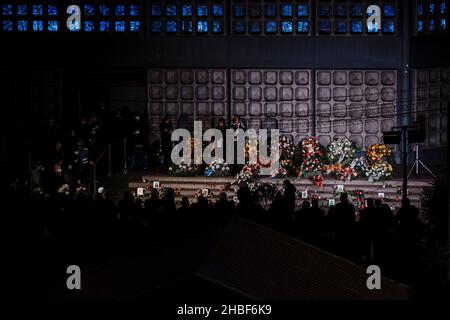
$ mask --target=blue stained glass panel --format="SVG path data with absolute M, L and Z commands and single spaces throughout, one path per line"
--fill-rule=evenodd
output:
M 39 16 L 43 14 L 43 6 L 41 5 L 33 5 L 32 8 L 32 14 L 36 16 Z
M 435 10 L 435 5 L 434 3 L 430 3 L 429 6 L 429 12 L 430 14 L 434 14 Z
M 13 11 L 13 8 L 11 4 L 3 4 L 2 7 L 2 15 L 6 16 L 11 15 L 12 15 Z
M 346 17 L 347 15 L 347 6 L 344 4 L 338 4 L 335 6 L 335 10 L 334 15 L 337 17 Z
M 130 22 L 130 31 L 133 32 L 140 32 L 141 30 L 141 23 L 142 22 L 133 20 L 131 21 Z
M 363 22 L 361 21 L 352 21 L 351 24 L 351 33 L 359 34 L 363 33 Z
M 290 4 L 283 4 L 281 7 L 281 15 L 284 17 L 292 17 L 293 15 L 293 6 Z
M 47 10 L 48 15 L 51 16 L 57 16 L 58 14 L 58 9 L 57 5 L 48 5 Z
M 176 33 L 177 31 L 177 22 L 175 21 L 167 21 L 166 24 L 166 32 L 169 33 Z
M 331 26 L 332 28 L 331 21 L 329 20 L 320 20 L 318 23 L 318 27 L 319 33 L 330 33 L 331 31 Z
M 100 5 L 100 14 L 103 16 L 109 16 L 110 12 L 109 6 L 104 5 Z
M 434 20 L 429 20 L 428 23 L 428 31 L 434 31 L 435 29 L 435 25 Z
M 115 10 L 116 17 L 117 16 L 124 16 L 125 14 L 125 6 L 123 5 L 116 5 Z
M 91 32 L 95 30 L 95 26 L 94 21 L 84 21 L 84 31 L 89 32 Z
M 43 31 L 43 21 L 33 21 L 33 31 Z
M 446 12 L 446 2 L 445 4 L 444 2 L 440 4 L 440 10 L 441 14 L 445 14 Z
M 268 17 L 276 17 L 278 14 L 277 9 L 277 5 L 275 4 L 269 4 L 264 6 L 265 16 Z
M 181 21 L 181 32 L 184 33 L 192 33 L 193 31 L 193 22 L 189 20 L 185 20 Z
M 251 5 L 253 6 L 249 6 L 249 16 L 252 17 L 260 17 L 261 15 L 261 6 L 257 5 Z
M 160 21 L 152 21 L 151 24 L 151 32 L 155 33 L 159 33 L 162 32 L 162 22 Z
M 27 31 L 28 29 L 28 22 L 23 20 L 19 20 L 17 23 L 17 30 L 20 31 Z
M 233 32 L 237 34 L 245 33 L 246 29 L 246 26 L 245 21 L 234 21 L 233 24 Z
M 307 20 L 301 20 L 297 22 L 297 32 L 300 33 L 308 33 L 309 31 L 309 21 Z
M 207 33 L 208 31 L 208 21 L 200 20 L 201 21 L 197 21 L 197 32 L 202 33 Z
M 245 17 L 246 15 L 246 9 L 245 5 L 238 4 L 236 5 L 237 4 L 233 5 L 233 16 L 236 17 Z
M 440 20 L 441 30 L 446 30 L 446 19 L 442 19 Z
M 160 5 L 153 4 L 151 7 L 151 16 L 156 17 L 158 17 L 162 15 L 162 9 Z
M 17 15 L 27 15 L 27 5 L 18 5 L 17 8 Z
M 393 21 L 383 21 L 383 33 L 395 33 L 395 22 Z
M 110 25 L 109 21 L 100 21 L 99 28 L 100 31 L 103 32 L 108 32 L 110 29 Z
M 424 13 L 423 8 L 423 4 L 419 3 L 418 5 L 417 3 L 417 14 L 418 16 L 422 16 Z
M 320 4 L 318 8 L 318 13 L 319 17 L 331 17 L 331 6 L 327 4 Z
M 250 33 L 255 34 L 261 33 L 261 23 L 258 21 L 250 21 L 249 24 L 248 28 Z
M 394 5 L 390 4 L 385 4 L 383 7 L 383 13 L 385 17 L 395 17 L 396 13 L 396 11 Z
M 94 7 L 93 5 L 84 5 L 84 14 L 87 15 L 94 15 L 95 12 Z
M 265 22 L 265 32 L 268 33 L 276 33 L 278 28 L 277 23 L 278 22 L 274 21 L 270 20 Z
M 9 20 L 4 20 L 2 26 L 2 30 L 5 31 L 13 31 L 13 22 Z
M 309 15 L 309 5 L 305 4 L 299 4 L 298 7 L 298 14 L 297 12 L 298 17 L 308 17 Z
M 419 20 L 418 19 L 417 26 L 417 31 L 419 32 L 423 32 L 423 21 Z
M 218 17 L 223 17 L 224 15 L 224 10 L 223 5 L 219 4 L 214 4 L 212 8 L 213 14 L 213 16 Z
M 188 4 L 186 4 L 182 6 L 181 11 L 182 16 L 192 16 L 193 14 L 193 9 L 192 5 Z
M 115 31 L 118 32 L 125 32 L 125 21 L 115 21 Z
M 207 17 L 208 15 L 208 6 L 206 5 L 198 5 L 197 8 L 197 16 L 202 17 Z
M 343 21 L 336 21 L 334 26 L 335 28 L 334 32 L 337 34 L 343 34 L 348 32 L 347 26 L 347 22 Z
M 362 17 L 363 15 L 363 5 L 359 4 L 355 4 L 351 6 L 351 16 L 354 17 Z
M 130 15 L 133 16 L 139 16 L 140 14 L 140 6 L 138 5 L 130 5 Z
M 58 21 L 52 20 L 50 21 L 48 21 L 48 26 L 47 30 L 51 32 L 55 32 L 58 31 Z
M 284 33 L 292 33 L 293 31 L 293 22 L 291 21 L 282 21 L 281 24 L 281 32 Z
M 177 6 L 173 4 L 171 5 L 167 5 L 166 8 L 166 16 L 171 16 L 169 17 L 177 16 Z
M 212 22 L 212 32 L 215 33 L 222 33 L 223 29 L 223 26 L 221 21 L 218 21 L 216 20 Z

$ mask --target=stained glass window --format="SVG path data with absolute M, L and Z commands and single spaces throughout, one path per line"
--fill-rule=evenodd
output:
M 84 14 L 90 16 L 94 15 L 95 12 L 94 7 L 93 5 L 84 5 Z
M 297 32 L 300 33 L 308 33 L 309 31 L 309 21 L 307 20 L 301 20 L 297 22 Z
M 152 21 L 151 24 L 151 32 L 156 33 L 161 33 L 162 31 L 162 22 L 160 21 Z
M 208 21 L 200 20 L 198 21 L 197 22 L 197 32 L 202 33 L 208 33 Z
M 337 17 L 346 17 L 347 15 L 347 6 L 344 4 L 337 4 L 336 6 L 335 4 L 335 9 L 334 16 Z
M 395 33 L 395 22 L 393 21 L 383 21 L 383 33 Z
M 424 14 L 423 5 L 424 4 L 420 3 L 417 5 L 417 15 L 422 16 Z
M 351 16 L 354 17 L 362 17 L 363 15 L 363 10 L 364 12 L 363 5 L 361 4 L 353 4 L 351 7 Z
M 20 31 L 27 31 L 28 29 L 28 21 L 23 20 L 19 20 L 18 22 L 17 20 L 17 30 Z
M 264 13 L 266 17 L 276 17 L 278 15 L 277 6 L 276 4 L 269 4 L 264 6 Z
M 13 31 L 13 22 L 10 20 L 4 20 L 2 26 L 3 31 Z
M 182 6 L 181 12 L 182 16 L 186 17 L 187 16 L 192 16 L 193 14 L 193 6 L 189 4 L 186 4 Z
M 233 32 L 237 34 L 240 34 L 245 33 L 246 29 L 246 24 L 244 20 L 233 21 Z
M 432 33 L 432 34 L 447 33 L 448 31 L 446 26 L 448 17 L 447 6 L 449 2 L 448 0 L 418 0 L 416 8 L 416 32 L 421 34 Z
M 100 21 L 99 28 L 100 31 L 103 32 L 108 32 L 110 29 L 110 22 L 108 21 Z
M 84 21 L 84 31 L 91 32 L 95 30 L 95 28 L 94 21 Z
M 441 29 L 442 30 L 446 30 L 446 19 L 441 19 L 440 23 Z
M 433 15 L 435 10 L 435 5 L 434 3 L 430 3 L 429 6 L 429 14 Z
M 417 23 L 417 31 L 419 32 L 423 32 L 423 22 L 422 20 L 418 20 Z
M 213 29 L 212 32 L 215 33 L 222 33 L 223 31 L 223 23 L 220 21 L 213 21 L 212 28 Z
M 218 17 L 223 17 L 224 15 L 224 10 L 223 5 L 219 4 L 214 4 L 212 8 L 213 8 L 213 16 Z
M 293 22 L 291 21 L 282 21 L 281 24 L 281 32 L 284 33 L 292 33 L 293 31 Z
M 130 20 L 130 31 L 133 32 L 137 32 L 141 31 L 141 23 L 140 21 L 136 21 L 132 20 L 131 22 Z
M 249 17 L 256 18 L 257 18 L 261 16 L 261 6 L 259 5 L 250 5 L 249 8 Z
M 334 28 L 335 28 L 334 32 L 337 34 L 342 34 L 347 33 L 347 22 L 345 21 L 336 21 L 335 24 Z
M 253 34 L 257 34 L 261 33 L 261 22 L 259 21 L 250 21 L 249 24 L 249 32 Z
M 100 5 L 100 14 L 103 16 L 109 16 L 110 12 L 110 10 L 109 6 L 104 5 Z
M 328 34 L 326 33 L 331 33 L 331 21 L 329 20 L 320 20 L 318 23 L 318 27 L 319 33 Z
M 292 17 L 293 15 L 293 6 L 290 4 L 283 4 L 281 7 L 281 15 L 284 17 Z
M 446 12 L 446 4 L 444 1 L 442 4 L 441 2 L 440 9 L 441 14 L 445 14 Z
M 33 21 L 33 31 L 39 31 L 37 32 L 43 31 L 43 21 L 39 20 L 40 21 Z
M 198 5 L 197 8 L 197 16 L 202 17 L 207 17 L 208 15 L 208 6 L 206 5 Z
M 118 32 L 125 32 L 125 21 L 115 21 L 115 31 Z
M 308 17 L 309 15 L 309 5 L 305 4 L 299 4 L 298 7 L 298 17 Z
M 115 10 L 115 15 L 118 16 L 124 16 L 125 14 L 125 6 L 123 5 L 116 5 Z
M 233 16 L 236 17 L 245 17 L 246 13 L 246 9 L 245 5 L 240 4 L 238 5 L 233 5 Z
M 184 33 L 192 33 L 193 31 L 193 22 L 189 20 L 185 20 L 181 21 L 181 32 Z
M 27 13 L 27 5 L 17 5 L 17 15 L 27 15 L 28 11 Z
M 434 20 L 429 20 L 428 23 L 428 31 L 432 31 L 431 32 L 435 31 L 435 25 Z
M 130 16 L 139 16 L 140 14 L 140 6 L 138 5 L 130 5 Z
M 2 7 L 2 15 L 6 16 L 14 14 L 13 13 L 13 8 L 11 4 L 3 4 Z
M 48 31 L 53 32 L 59 31 L 58 30 L 58 21 L 53 20 L 49 20 L 51 21 L 48 21 Z
M 331 17 L 331 6 L 327 4 L 320 4 L 318 10 L 318 16 L 321 17 Z
M 39 16 L 43 14 L 43 6 L 41 5 L 33 5 L 32 8 L 32 14 L 35 16 Z
M 176 33 L 177 31 L 177 22 L 172 20 L 170 20 L 166 22 L 166 32 L 171 33 Z
M 172 5 L 167 5 L 166 8 L 166 16 L 173 17 L 177 16 L 177 6 L 174 4 L 170 4 Z
M 352 21 L 351 24 L 351 32 L 355 34 L 359 34 L 363 33 L 363 22 L 361 21 Z
M 390 4 L 385 4 L 383 7 L 383 15 L 386 17 L 395 17 L 395 9 L 394 5 Z
M 270 20 L 265 22 L 265 32 L 268 33 L 276 33 L 278 30 L 277 21 Z

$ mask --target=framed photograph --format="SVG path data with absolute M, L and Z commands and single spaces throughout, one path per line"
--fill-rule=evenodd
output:
M 154 181 L 153 184 L 153 188 L 158 189 L 160 188 L 160 182 L 158 181 Z
M 209 195 L 209 189 L 205 189 L 207 188 L 203 189 L 202 190 L 202 194 L 205 198 L 206 197 Z
M 143 196 L 144 194 L 144 188 L 137 188 L 137 196 Z
M 344 185 L 337 185 L 337 192 L 342 192 L 340 193 L 344 192 Z
M 328 207 L 335 206 L 335 199 L 328 199 Z
M 303 190 L 301 194 L 302 198 L 303 199 L 307 199 L 308 197 L 308 190 L 304 190 L 304 192 Z

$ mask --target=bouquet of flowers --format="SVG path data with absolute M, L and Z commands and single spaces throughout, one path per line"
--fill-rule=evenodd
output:
M 368 161 L 382 161 L 392 153 L 392 149 L 387 146 L 383 144 L 373 144 L 368 147 L 366 152 L 367 156 Z
M 386 161 L 378 161 L 376 162 L 369 162 L 366 167 L 365 172 L 366 177 L 373 177 L 374 180 L 381 180 L 386 178 L 392 175 L 393 171 L 393 168 L 391 164 L 390 164 Z
M 225 163 L 223 159 L 219 158 L 213 161 L 212 161 L 210 165 L 205 169 L 204 174 L 205 176 L 210 177 L 220 177 L 229 176 L 231 172 L 229 165 Z
M 307 177 L 311 179 L 317 186 L 322 186 L 323 182 L 322 169 L 323 171 L 323 155 L 320 149 L 321 149 L 320 143 L 316 137 L 307 137 L 302 140 L 300 144 L 301 150 L 301 155 L 303 160 L 300 167 L 299 176 L 303 177 Z
M 238 185 L 245 184 L 248 186 L 249 184 L 253 183 L 255 179 L 259 176 L 260 172 L 260 165 L 258 164 L 246 164 L 242 169 L 236 176 L 232 184 Z
M 186 164 L 183 160 L 179 165 L 175 164 L 174 164 L 170 167 L 169 168 L 169 174 L 175 176 L 196 176 L 198 172 L 196 167 L 193 163 L 189 164 Z
M 327 159 L 330 164 L 342 164 L 344 167 L 350 164 L 356 152 L 356 149 L 353 142 L 346 138 L 337 138 L 331 142 L 327 149 Z
M 320 150 L 320 144 L 317 138 L 315 137 L 305 137 L 300 143 L 301 151 L 301 155 L 303 159 L 311 158 L 316 157 L 322 157 L 322 154 Z
M 292 140 L 289 136 L 281 136 L 279 140 L 279 146 L 280 154 L 281 158 L 286 160 L 288 159 L 292 160 L 294 158 L 295 154 L 295 146 Z

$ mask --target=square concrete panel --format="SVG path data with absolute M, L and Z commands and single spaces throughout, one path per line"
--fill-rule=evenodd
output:
M 346 101 L 347 99 L 347 91 L 345 87 L 337 87 L 333 88 L 333 99 L 336 101 Z
M 235 100 L 245 100 L 246 98 L 246 88 L 241 86 L 237 87 L 234 87 L 233 90 L 233 96 Z
M 319 137 L 319 141 L 321 145 L 327 147 L 331 142 L 331 136 L 327 135 L 320 135 Z
M 163 88 L 160 86 L 155 86 L 150 88 L 150 99 L 153 100 L 162 100 L 163 96 Z
M 166 99 L 169 100 L 177 100 L 178 98 L 178 87 L 174 86 L 167 86 L 165 91 Z
M 290 87 L 281 87 L 280 90 L 280 100 L 284 101 L 288 101 L 293 100 L 293 89 Z M 299 89 L 298 87 L 297 89 Z
M 381 73 L 381 83 L 384 85 L 395 85 L 396 81 L 396 72 L 394 71 L 385 71 Z
M 374 87 L 367 87 L 365 90 L 365 100 L 370 102 L 377 101 L 379 98 L 379 92 L 378 88 Z
M 213 115 L 220 116 L 226 115 L 225 114 L 225 103 L 221 102 L 215 102 L 213 103 L 212 104 L 212 111 Z
M 246 82 L 246 72 L 244 71 L 238 70 L 234 70 L 232 74 L 232 79 L 234 84 L 245 84 Z
M 429 82 L 431 83 L 435 83 L 439 81 L 440 79 L 440 70 L 438 69 L 430 69 L 429 72 Z
M 349 72 L 349 83 L 352 85 L 362 85 L 363 83 L 363 73 L 360 71 L 353 71 Z
M 262 111 L 262 105 L 259 103 L 250 103 L 249 106 L 249 114 L 253 116 L 257 116 L 261 115 Z
M 194 81 L 194 75 L 193 71 L 189 70 L 184 70 L 182 71 L 181 72 L 181 83 L 186 84 L 192 84 Z
M 209 98 L 209 88 L 206 86 L 200 86 L 196 88 L 196 99 L 201 100 L 208 100 Z
M 309 100 L 309 88 L 305 87 L 297 87 L 295 90 L 295 99 L 298 101 L 305 101 Z
M 189 86 L 187 87 L 182 87 L 181 90 L 181 99 L 184 100 L 193 100 L 194 98 L 194 88 Z
M 182 103 L 181 106 L 181 114 L 186 115 L 194 115 L 194 104 L 192 103 Z
M 213 86 L 211 89 L 211 95 L 213 100 L 224 100 L 225 98 L 225 88 L 222 86 Z
M 260 71 L 249 71 L 249 83 L 252 84 L 261 84 L 262 82 L 262 76 Z
M 433 88 L 429 88 L 429 98 L 433 100 L 434 99 L 439 99 L 440 95 L 440 91 L 441 91 L 439 87 L 431 87 Z
M 212 74 L 212 83 L 215 84 L 225 84 L 225 72 L 223 71 L 213 71 Z
M 178 114 L 179 110 L 179 108 L 178 103 L 174 102 L 170 102 L 166 103 L 166 113 L 170 115 L 174 115 Z
M 154 84 L 159 84 L 163 82 L 163 75 L 162 71 L 158 70 L 152 70 L 150 73 L 150 82 Z
M 351 87 L 349 90 L 349 100 L 353 102 L 358 102 L 363 101 L 364 96 L 363 93 L 363 89 L 360 87 Z
M 295 73 L 295 77 L 296 81 L 295 81 L 297 85 L 308 85 L 310 81 L 310 76 L 308 71 L 296 71 Z
M 366 118 L 374 118 L 379 116 L 379 112 L 380 106 L 379 106 L 376 104 L 366 104 L 364 107 L 364 113 Z
M 360 120 L 356 120 L 349 122 L 349 132 L 353 134 L 359 134 L 363 133 L 363 122 Z
M 307 103 L 297 103 L 295 106 L 296 114 L 297 116 L 302 117 L 307 117 L 309 114 L 309 104 Z
M 196 111 L 197 115 L 209 115 L 210 110 L 209 109 L 209 103 L 205 102 L 198 102 L 200 103 L 196 103 Z
M 386 118 L 395 116 L 395 106 L 391 104 L 385 104 L 380 106 L 381 112 L 382 117 L 385 117 Z
M 363 147 L 363 137 L 359 135 L 352 135 L 348 138 L 355 143 L 356 147 L 361 148 Z
M 257 118 L 250 118 L 248 122 L 248 128 L 252 129 L 257 130 L 261 129 L 262 122 L 261 119 Z
M 284 71 L 280 72 L 280 83 L 284 85 L 289 85 L 293 84 L 293 73 L 290 71 Z
M 368 85 L 372 86 L 374 85 L 378 85 L 379 81 L 379 73 L 376 71 L 366 71 L 365 74 L 365 84 Z
M 272 116 L 277 114 L 277 104 L 275 103 L 266 103 L 265 106 L 265 111 L 266 115 L 268 115 Z
M 329 71 L 318 71 L 317 74 L 317 83 L 320 85 L 330 85 L 331 83 L 331 72 Z
M 264 83 L 267 84 L 272 85 L 277 84 L 277 72 L 273 71 L 265 71 L 264 74 Z
M 370 146 L 371 145 L 379 143 L 380 140 L 379 140 L 378 136 L 374 135 L 368 135 L 365 137 L 365 141 L 364 146 L 366 148 Z
M 309 121 L 306 119 L 298 119 L 300 120 L 296 120 L 296 131 L 300 133 L 308 133 L 310 128 L 309 127 Z
M 249 99 L 253 101 L 261 101 L 262 99 L 262 88 L 258 86 L 259 87 L 253 86 L 252 85 L 249 89 Z
M 347 113 L 346 107 L 347 108 L 346 104 L 341 103 L 337 103 L 333 105 L 333 113 L 334 117 L 346 117 Z
M 386 102 L 390 102 L 395 100 L 396 98 L 396 93 L 395 88 L 391 87 L 383 87 L 381 91 L 381 99 Z
M 333 81 L 334 85 L 346 85 L 347 81 L 347 75 L 346 71 L 335 71 L 333 74 Z
M 264 97 L 266 101 L 272 101 L 277 100 L 277 88 L 275 87 L 266 87 L 264 90 Z
M 269 130 L 272 129 L 276 129 L 278 128 L 277 119 L 273 118 L 267 118 L 263 120 L 262 124 L 262 128 L 265 128 Z
M 331 105 L 328 103 L 319 103 L 317 106 L 317 116 L 320 117 L 324 117 L 326 118 L 331 116 Z
M 165 78 L 166 83 L 173 84 L 177 83 L 178 79 L 178 72 L 173 70 L 168 70 L 170 71 L 166 71 Z
M 293 130 L 293 121 L 291 120 L 284 120 L 284 119 L 280 121 L 280 131 L 284 133 L 291 133 Z
M 196 71 L 196 82 L 200 84 L 208 84 L 209 82 L 209 72 L 206 70 L 198 70 L 200 71 Z
M 383 120 L 382 120 L 380 125 L 380 129 L 382 132 L 387 131 L 391 131 L 392 129 L 395 125 L 395 123 L 394 119 L 385 119 Z
M 333 123 L 333 132 L 336 133 L 340 133 L 342 134 L 347 132 L 346 120 L 334 120 Z
M 331 122 L 328 120 L 319 120 L 317 123 L 317 128 L 316 128 L 319 133 L 330 133 L 331 131 Z
M 331 88 L 327 87 L 319 87 L 317 90 L 317 99 L 320 101 L 327 101 L 331 100 Z
M 379 129 L 379 124 L 378 120 L 366 120 L 365 123 L 365 132 L 368 134 L 374 134 L 378 133 Z
M 280 115 L 286 117 L 291 117 L 293 113 L 293 105 L 290 103 L 282 103 L 280 106 Z
M 150 105 L 150 113 L 153 115 L 158 115 L 163 113 L 163 106 L 162 102 L 151 102 Z
M 246 114 L 246 104 L 244 103 L 235 103 L 234 106 L 234 113 L 241 116 Z
M 428 71 L 426 70 L 421 70 L 417 71 L 417 80 L 418 84 L 425 84 L 428 80 Z

